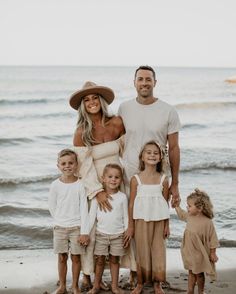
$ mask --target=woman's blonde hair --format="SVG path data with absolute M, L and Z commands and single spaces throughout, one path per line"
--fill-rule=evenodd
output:
M 213 208 L 210 198 L 207 193 L 196 188 L 187 198 L 187 200 L 193 200 L 194 204 L 197 208 L 201 209 L 203 214 L 207 217 L 211 219 L 214 217 Z
M 81 128 L 82 130 L 82 139 L 86 147 L 87 146 L 91 146 L 95 144 L 96 142 L 92 134 L 93 124 L 91 119 L 85 108 L 84 101 L 84 99 L 82 99 L 80 106 L 78 109 L 78 115 L 77 128 Z M 106 101 L 101 97 L 103 96 L 98 95 L 101 106 L 102 122 L 103 127 L 105 124 L 105 120 L 110 117 L 108 113 L 108 105 Z
M 139 154 L 139 170 L 142 171 L 145 169 L 145 165 L 143 159 L 142 161 L 142 156 L 145 149 L 147 145 L 154 145 L 159 149 L 160 155 L 160 161 L 157 163 L 156 170 L 161 173 L 163 170 L 163 164 L 164 152 L 159 143 L 153 140 L 151 140 L 144 144 L 144 145 L 141 150 Z

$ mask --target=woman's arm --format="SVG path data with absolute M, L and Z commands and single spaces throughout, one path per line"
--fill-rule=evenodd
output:
M 78 146 L 82 147 L 80 146 L 85 146 L 83 141 L 82 138 L 82 128 L 77 128 L 74 134 L 73 140 L 73 144 L 74 146 Z

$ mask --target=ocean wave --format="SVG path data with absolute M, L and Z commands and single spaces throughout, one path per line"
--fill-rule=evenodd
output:
M 3 216 L 7 216 L 14 215 L 14 217 L 17 217 L 19 214 L 22 218 L 23 216 L 32 217 L 38 217 L 36 216 L 43 217 L 49 217 L 50 215 L 48 209 L 38 208 L 23 207 L 7 205 L 4 205 L 0 206 L 0 213 L 1 217 Z
M 207 126 L 202 124 L 196 124 L 198 123 L 193 124 L 195 123 L 191 123 L 189 124 L 183 124 L 181 129 L 183 130 L 186 129 L 200 129 L 207 128 Z
M 209 109 L 227 107 L 236 107 L 236 102 L 232 101 L 228 101 L 224 102 L 225 101 L 221 101 L 217 102 L 203 102 L 187 103 L 177 104 L 174 106 L 178 109 Z
M 51 113 L 44 113 L 38 114 L 40 113 L 34 114 L 28 114 L 20 113 L 16 115 L 14 112 L 11 116 L 11 114 L 3 115 L 1 115 L 1 119 L 17 119 L 17 120 L 21 119 L 25 120 L 26 119 L 43 119 L 47 118 L 68 117 L 73 117 L 73 114 L 69 112 L 65 111 L 61 112 Z
M 0 101 L 0 105 L 13 105 L 22 104 L 38 104 L 53 103 L 57 103 L 63 101 L 65 101 L 65 98 L 52 99 L 44 98 L 40 98 L 38 99 L 19 99 L 15 100 L 7 99 L 1 99 Z
M 0 145 L 18 145 L 24 143 L 32 143 L 36 140 L 48 140 L 53 141 L 58 140 L 67 139 L 72 137 L 72 134 L 61 134 L 63 135 L 59 135 L 41 136 L 36 136 L 32 138 L 26 137 L 5 138 L 0 138 Z
M 0 223 L 0 241 L 1 245 L 0 250 L 7 249 L 22 249 L 26 248 L 31 249 L 37 249 L 52 248 L 52 244 L 53 232 L 52 227 L 47 226 L 22 226 L 10 223 Z M 167 241 L 167 248 L 180 248 L 182 240 L 182 236 L 172 235 Z M 236 248 L 236 240 L 225 239 L 223 238 L 219 240 L 220 247 L 229 248 Z
M 3 145 L 8 145 L 10 144 L 15 145 L 23 143 L 31 143 L 35 140 L 29 138 L 23 137 L 20 137 L 16 138 L 0 138 L 0 144 Z
M 207 163 L 202 163 L 195 165 L 186 167 L 182 167 L 180 171 L 183 173 L 188 173 L 193 171 L 202 170 L 217 170 L 232 171 L 236 171 L 236 165 L 234 165 L 230 163 L 225 162 L 223 163 L 221 162 L 217 163 L 213 162 L 205 162 Z
M 224 220 L 228 220 L 226 221 L 230 220 L 234 221 L 235 219 L 236 211 L 236 207 L 232 207 L 230 208 L 216 213 L 216 219 Z
M 0 241 L 1 245 L 0 250 L 9 249 L 41 249 L 52 248 L 53 232 L 51 227 L 35 226 L 27 226 L 27 227 L 6 223 L 0 225 Z
M 0 184 L 3 185 L 9 186 L 13 185 L 26 184 L 38 182 L 46 182 L 51 181 L 57 178 L 58 176 L 58 174 L 52 174 L 48 175 L 40 176 L 26 177 L 8 178 L 0 178 Z

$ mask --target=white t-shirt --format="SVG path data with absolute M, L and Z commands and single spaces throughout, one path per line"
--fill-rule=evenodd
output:
M 96 197 L 92 199 L 91 207 L 89 212 L 90 224 L 90 229 L 91 229 L 96 219 L 97 221 L 96 228 L 98 232 L 106 234 L 118 234 L 122 233 L 127 229 L 128 225 L 128 203 L 127 196 L 119 190 L 116 194 L 111 194 L 112 199 L 110 202 L 112 206 L 112 210 L 107 212 L 101 211 L 99 207 L 97 202 Z
M 130 181 L 131 177 L 138 172 L 139 161 L 138 157 L 141 149 L 145 143 L 151 140 L 155 140 L 165 149 L 167 142 L 167 135 L 172 134 L 179 131 L 181 127 L 179 117 L 174 107 L 159 99 L 153 103 L 148 105 L 144 105 L 137 102 L 136 99 L 132 99 L 121 104 L 119 108 L 118 113 L 122 118 L 126 130 L 125 139 L 125 144 L 123 156 L 123 165 L 125 170 L 126 184 Z
M 50 186 L 49 203 L 49 210 L 53 219 L 54 224 L 63 227 L 68 227 L 81 226 L 81 234 L 89 234 L 89 224 L 88 209 L 87 198 L 85 194 L 85 190 L 83 185 L 80 180 L 72 183 L 64 183 L 59 179 L 54 180 Z

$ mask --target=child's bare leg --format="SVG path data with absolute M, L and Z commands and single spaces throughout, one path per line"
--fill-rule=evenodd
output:
M 111 286 L 112 290 L 113 293 L 117 294 L 122 293 L 122 290 L 118 288 L 119 272 L 120 265 L 119 262 L 119 256 L 117 256 L 109 255 L 109 259 L 111 275 L 112 282 Z
M 102 280 L 103 270 L 104 272 L 105 260 L 105 256 L 101 255 L 102 256 L 96 256 L 95 274 L 94 283 L 93 288 L 87 293 L 90 294 L 95 294 L 99 292 L 100 288 L 100 284 Z
M 140 294 L 142 292 L 143 288 L 143 282 L 142 273 L 140 267 L 137 267 L 137 284 L 133 291 L 132 290 L 131 294 Z
M 79 255 L 75 255 L 71 254 L 72 268 L 72 293 L 75 294 L 79 294 L 80 292 L 78 283 L 79 279 L 80 271 L 81 268 L 80 257 Z
M 165 293 L 162 288 L 161 283 L 159 281 L 155 281 L 154 284 L 154 293 L 157 294 L 164 294 Z
M 67 264 L 68 254 L 66 253 L 59 253 L 58 256 L 58 268 L 59 282 L 59 286 L 56 292 L 58 294 L 63 294 L 66 290 L 66 282 L 67 268 Z
M 205 276 L 203 272 L 196 275 L 196 276 L 198 288 L 198 294 L 203 294 L 204 292 L 205 280 Z
M 188 292 L 186 293 L 190 294 L 194 294 L 194 290 L 197 279 L 196 275 L 191 272 L 193 271 L 189 270 L 188 281 Z
M 132 271 L 131 269 L 129 279 L 130 286 L 130 289 L 134 289 L 135 287 L 137 276 L 137 272 L 136 271 Z

